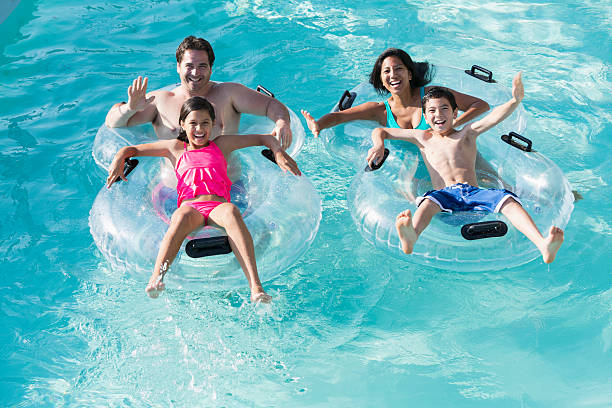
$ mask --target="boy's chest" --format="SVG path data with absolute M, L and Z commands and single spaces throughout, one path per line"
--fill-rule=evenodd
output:
M 442 137 L 432 137 L 424 143 L 423 154 L 428 158 L 430 162 L 435 162 L 439 160 L 454 160 L 471 156 L 476 147 L 474 141 L 470 138 L 459 135 L 452 135 L 454 136 Z

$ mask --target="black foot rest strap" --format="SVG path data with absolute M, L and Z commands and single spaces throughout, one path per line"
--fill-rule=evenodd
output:
M 507 233 L 508 229 L 507 225 L 501 221 L 486 221 L 482 222 L 467 224 L 462 226 L 461 231 L 462 236 L 467 240 L 473 240 L 494 237 L 499 237 L 503 236 Z
M 232 250 L 227 236 L 219 236 L 217 237 L 202 238 L 190 240 L 186 245 L 185 251 L 189 257 L 196 258 L 217 255 L 230 253 Z

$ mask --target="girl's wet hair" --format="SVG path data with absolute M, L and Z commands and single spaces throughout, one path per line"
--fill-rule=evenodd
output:
M 190 98 L 185 101 L 181 108 L 179 116 L 179 125 L 185 122 L 186 117 L 193 111 L 204 110 L 208 111 L 210 116 L 213 121 L 215 120 L 215 113 L 213 105 L 205 98 L 199 96 L 195 96 Z M 178 134 L 177 139 L 184 142 L 188 142 L 186 131 L 181 126 Z
M 412 78 L 410 81 L 410 86 L 412 89 L 416 89 L 426 85 L 430 82 L 433 75 L 433 66 L 426 62 L 413 62 L 409 54 L 402 50 L 397 48 L 389 48 L 379 55 L 375 63 L 372 71 L 370 75 L 369 81 L 380 95 L 384 95 L 388 93 L 388 91 L 384 86 L 381 79 L 382 64 L 387 57 L 394 56 L 398 57 L 412 74 Z
M 433 87 L 427 91 L 424 95 L 421 102 L 424 109 L 428 101 L 432 99 L 439 99 L 443 98 L 447 99 L 450 104 L 453 111 L 458 107 L 454 96 L 452 92 L 450 92 L 447 88 L 439 87 Z

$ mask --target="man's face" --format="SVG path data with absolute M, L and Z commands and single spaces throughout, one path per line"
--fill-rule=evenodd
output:
M 182 85 L 190 92 L 196 92 L 204 88 L 205 85 L 209 82 L 212 72 L 207 52 L 202 50 L 186 50 L 180 63 L 177 63 L 177 71 L 180 77 Z

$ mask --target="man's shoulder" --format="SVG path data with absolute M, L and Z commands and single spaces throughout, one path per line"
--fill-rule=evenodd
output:
M 170 86 L 151 91 L 146 94 L 149 96 L 154 96 L 157 98 L 155 99 L 160 98 L 164 99 L 176 97 L 177 96 L 177 92 L 180 88 L 180 84 L 179 86 Z
M 217 82 L 213 84 L 216 91 L 223 92 L 248 92 L 253 91 L 244 85 L 236 82 Z

